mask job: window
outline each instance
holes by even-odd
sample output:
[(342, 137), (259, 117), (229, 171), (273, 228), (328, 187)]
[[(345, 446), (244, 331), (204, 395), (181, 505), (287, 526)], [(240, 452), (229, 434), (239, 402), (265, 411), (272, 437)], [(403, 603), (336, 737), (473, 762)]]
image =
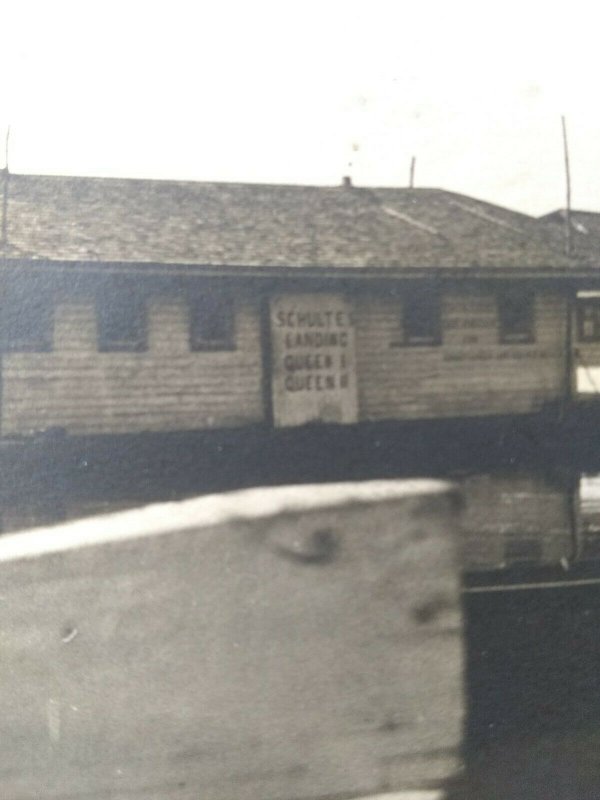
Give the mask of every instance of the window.
[(101, 291), (97, 298), (98, 349), (102, 352), (138, 352), (146, 349), (146, 312), (144, 300), (132, 284), (117, 282), (108, 289)]
[(438, 292), (430, 287), (410, 292), (405, 298), (403, 308), (403, 322), (404, 344), (408, 345), (423, 346), (439, 345), (441, 341), (440, 310), (440, 300)]
[(195, 295), (190, 302), (190, 348), (195, 351), (210, 350), (227, 350), (235, 348), (234, 337), (234, 316), (232, 299), (229, 295), (222, 292), (208, 290), (204, 293)]
[(578, 300), (577, 305), (577, 317), (578, 339), (582, 342), (600, 342), (600, 297), (594, 299)]
[(504, 293), (498, 296), (499, 337), (501, 343), (509, 344), (530, 343), (534, 341), (534, 295), (530, 292), (524, 291)]
[(0, 296), (0, 349), (4, 352), (47, 352), (52, 349), (53, 331), (53, 306), (52, 299), (42, 292), (27, 294), (8, 289)]

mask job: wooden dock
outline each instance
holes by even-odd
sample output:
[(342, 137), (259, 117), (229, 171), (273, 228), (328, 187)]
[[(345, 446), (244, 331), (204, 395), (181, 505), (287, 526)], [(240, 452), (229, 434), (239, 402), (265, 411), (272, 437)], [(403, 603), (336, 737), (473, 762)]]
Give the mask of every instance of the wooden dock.
[(0, 795), (15, 800), (272, 800), (360, 796), (404, 791), (391, 797), (437, 799), (445, 781), (459, 771), (463, 715), (462, 673), (463, 645), (455, 546), (458, 507), (454, 490), (438, 481), (389, 481), (251, 490), (152, 507), (4, 537), (0, 542), (0, 610), (2, 645), (0, 668)]

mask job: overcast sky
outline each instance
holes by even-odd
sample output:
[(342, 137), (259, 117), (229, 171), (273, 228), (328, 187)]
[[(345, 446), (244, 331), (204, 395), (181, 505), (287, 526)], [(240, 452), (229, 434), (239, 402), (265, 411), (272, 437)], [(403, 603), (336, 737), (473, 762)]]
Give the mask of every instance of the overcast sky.
[(407, 185), (411, 155), (416, 157), (416, 185), (453, 189), (536, 215), (564, 204), (564, 175), (560, 115), (568, 116), (574, 207), (600, 210), (600, 108), (598, 86), (598, 35), (593, 2), (432, 0), (212, 0), (208, 2), (101, 0), (5, 0), (1, 16), (0, 76), (0, 130), (11, 124), (10, 168), (16, 172), (217, 180), (336, 184), (347, 174), (362, 185)]

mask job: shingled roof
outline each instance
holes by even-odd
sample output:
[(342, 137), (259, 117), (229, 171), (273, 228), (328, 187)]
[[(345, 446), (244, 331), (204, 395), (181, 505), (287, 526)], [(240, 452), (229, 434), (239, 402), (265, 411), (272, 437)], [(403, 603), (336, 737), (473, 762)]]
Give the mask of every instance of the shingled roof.
[[(573, 254), (577, 257), (584, 257), (591, 259), (596, 254), (600, 257), (600, 213), (573, 209), (570, 213), (570, 222)], [(562, 230), (564, 234), (566, 219), (566, 209), (559, 209), (541, 217), (539, 220), (555, 230)]]
[(58, 261), (178, 264), (244, 268), (270, 267), (303, 268), (526, 268), (565, 269), (575, 263), (564, 255), (563, 233), (558, 227), (494, 205), (440, 189), (409, 189), (212, 183), (22, 175), (11, 175), (9, 182), (6, 247), (1, 255), (8, 259), (35, 259)]

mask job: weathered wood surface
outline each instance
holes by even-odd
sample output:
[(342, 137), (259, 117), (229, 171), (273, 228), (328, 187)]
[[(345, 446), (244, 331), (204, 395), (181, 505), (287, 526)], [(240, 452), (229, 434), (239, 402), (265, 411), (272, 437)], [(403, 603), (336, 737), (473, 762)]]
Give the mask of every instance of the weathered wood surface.
[[(566, 343), (567, 299), (556, 292), (538, 292), (535, 301), (535, 342), (528, 344), (499, 344), (495, 293), (491, 291), (468, 294), (446, 293), (442, 300), (442, 345), (433, 347), (402, 347), (402, 297), (364, 292), (354, 300), (346, 347), (314, 348), (313, 354), (329, 355), (333, 365), (296, 370), (297, 381), (311, 377), (311, 390), (286, 392), (283, 359), (297, 350), (284, 351), (285, 335), (273, 325), (273, 400), (275, 424), (290, 425), (317, 419), (330, 422), (428, 418), (534, 412), (564, 396), (566, 381)], [(262, 352), (259, 302), (240, 293), (236, 302), (236, 349), (229, 352), (190, 352), (186, 304), (174, 297), (156, 297), (149, 306), (147, 353), (98, 353), (93, 300), (60, 304), (56, 309), (54, 347), (52, 353), (14, 353), (3, 356), (1, 414), (3, 435), (27, 434), (53, 427), (63, 427), (71, 434), (109, 434), (237, 427), (266, 421), (263, 387), (264, 368), (271, 355)], [(347, 308), (338, 296), (301, 293), (274, 300), (274, 313), (295, 305), (307, 310), (341, 310)], [(328, 378), (340, 382), (344, 374), (345, 388), (323, 391)], [(298, 352), (310, 356), (310, 348), (297, 348)], [(592, 350), (580, 349), (592, 361)]]
[(565, 388), (567, 300), (558, 293), (538, 292), (535, 298), (535, 342), (528, 344), (500, 344), (495, 292), (482, 290), (472, 294), (446, 293), (442, 299), (442, 346), (402, 347), (403, 336), (400, 298), (363, 295), (356, 316), (357, 363), (360, 419), (410, 419), (539, 412), (545, 403), (555, 402), (563, 396)]
[(404, 789), (434, 789), (458, 767), (462, 724), (462, 646), (458, 580), (455, 559), (456, 496), (446, 484), (434, 481), (405, 481), (252, 490), (153, 507), (5, 537), (0, 540), (0, 625), (2, 648), (0, 667), (0, 796), (16, 800), (284, 800), (358, 795)]
[(259, 422), (264, 418), (262, 387), (262, 363), (259, 314), (257, 304), (240, 296), (236, 304), (235, 349), (231, 351), (190, 352), (188, 310), (186, 302), (166, 295), (150, 303), (148, 310), (148, 350), (140, 353), (100, 353), (97, 348), (95, 310), (93, 299), (58, 305), (55, 314), (54, 346), (52, 353), (16, 353), (3, 356), (2, 365), (1, 431), (3, 435), (27, 434), (54, 427), (62, 427), (72, 434), (110, 434), (232, 427)]

